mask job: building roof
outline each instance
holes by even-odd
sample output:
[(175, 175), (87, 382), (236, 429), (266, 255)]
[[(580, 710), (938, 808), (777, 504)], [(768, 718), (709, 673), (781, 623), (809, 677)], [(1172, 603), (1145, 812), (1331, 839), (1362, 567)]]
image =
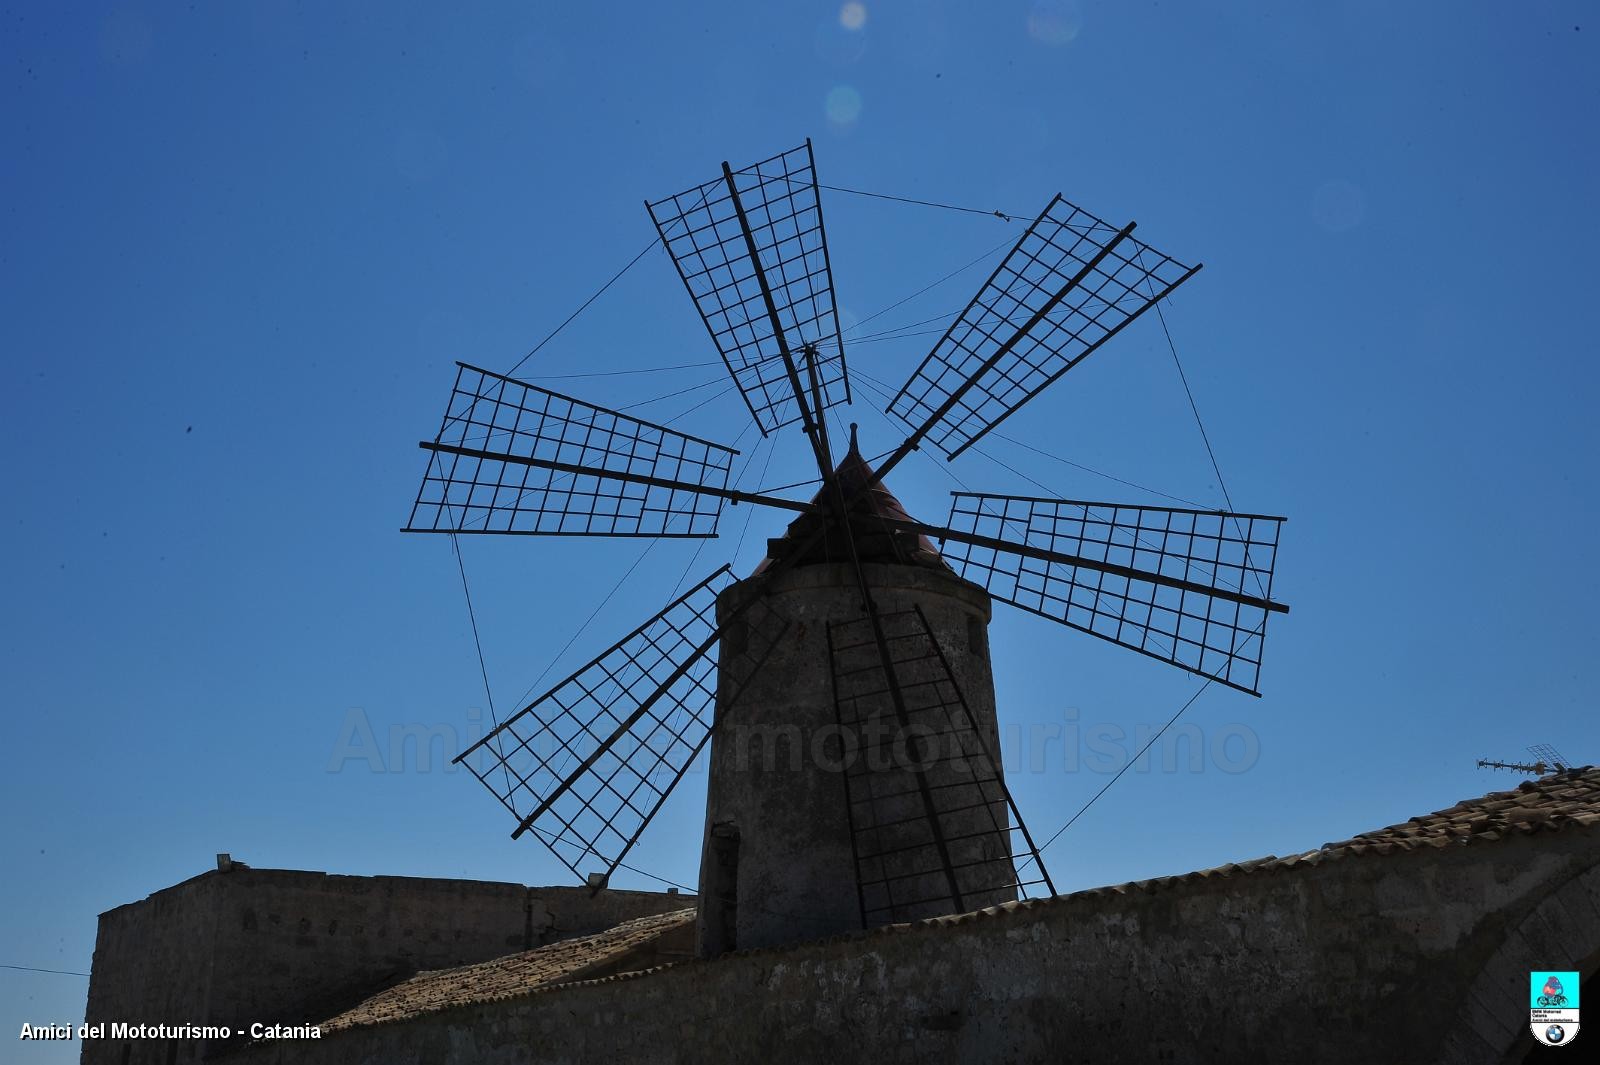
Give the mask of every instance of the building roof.
[(1511, 791), (1493, 792), (1405, 822), (1326, 845), (1321, 850), (1339, 849), (1359, 852), (1372, 849), (1384, 854), (1395, 848), (1440, 847), (1486, 839), (1498, 839), (1510, 834), (1559, 830), (1572, 825), (1593, 825), (1600, 822), (1600, 768), (1583, 767), (1562, 771), (1526, 782)]
[[(1584, 829), (1600, 824), (1600, 768), (1581, 766), (1529, 781), (1510, 791), (1494, 792), (1404, 822), (1286, 857), (1271, 856), (1178, 875), (1085, 890), (1068, 895), (1006, 903), (983, 910), (876, 928), (856, 935), (891, 935), (982, 920), (1042, 907), (1071, 906), (1102, 896), (1164, 892), (1205, 881), (1294, 869), (1357, 856), (1385, 856), (1426, 849), (1473, 845), (1519, 836)], [(562, 985), (599, 980), (634, 979), (645, 975), (654, 963), (624, 967), (615, 964), (632, 952), (646, 953), (650, 945), (669, 933), (692, 924), (694, 909), (629, 921), (604, 932), (475, 965), (421, 973), (321, 1025), (323, 1032), (405, 1020), (452, 1007), (546, 991)], [(782, 953), (802, 944), (739, 953)]]
[(1568, 769), (1523, 783), (1515, 790), (1489, 793), (1401, 823), (1323, 845), (1319, 848), (1282, 857), (1273, 855), (1188, 873), (1078, 892), (1079, 896), (1159, 890), (1203, 880), (1318, 864), (1358, 856), (1383, 856), (1419, 850), (1438, 849), (1500, 840), (1515, 836), (1587, 828), (1600, 824), (1600, 768), (1589, 766)]
[(663, 936), (692, 924), (695, 911), (690, 909), (629, 920), (596, 934), (566, 940), (485, 962), (448, 969), (421, 972), (319, 1025), (323, 1033), (408, 1019), (452, 1007), (511, 997), (615, 968), (627, 955), (652, 945)]
[[(913, 521), (905, 507), (881, 481), (862, 494), (849, 510), (861, 562), (919, 565), (942, 569), (949, 569), (933, 543), (925, 535), (890, 530), (883, 519), (906, 522)], [(824, 484), (811, 499), (820, 509), (799, 515), (789, 526), (782, 537), (768, 541), (768, 554), (752, 573), (752, 577), (765, 571), (777, 558), (787, 555), (795, 546), (810, 541), (821, 520), (827, 524), (824, 535), (809, 543), (805, 556), (791, 563), (797, 565), (847, 561), (849, 556), (842, 523), (837, 518), (833, 484)], [(875, 472), (860, 453), (853, 424), (849, 448), (834, 470), (834, 478), (846, 499), (854, 498), (870, 480)]]

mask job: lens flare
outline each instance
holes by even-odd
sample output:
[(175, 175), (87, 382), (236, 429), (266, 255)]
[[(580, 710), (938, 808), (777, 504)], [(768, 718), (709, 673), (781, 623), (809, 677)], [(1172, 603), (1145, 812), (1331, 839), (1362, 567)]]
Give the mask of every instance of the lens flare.
[(839, 14), (839, 22), (846, 30), (857, 31), (863, 28), (867, 19), (867, 10), (865, 5), (855, 0), (842, 4)]
[(1068, 44), (1078, 36), (1082, 26), (1082, 15), (1080, 5), (1074, 0), (1035, 0), (1027, 19), (1027, 31), (1030, 37), (1043, 44), (1057, 46)]
[(861, 94), (854, 88), (847, 85), (839, 85), (830, 90), (826, 96), (824, 108), (827, 119), (836, 128), (848, 128), (858, 120), (862, 107)]

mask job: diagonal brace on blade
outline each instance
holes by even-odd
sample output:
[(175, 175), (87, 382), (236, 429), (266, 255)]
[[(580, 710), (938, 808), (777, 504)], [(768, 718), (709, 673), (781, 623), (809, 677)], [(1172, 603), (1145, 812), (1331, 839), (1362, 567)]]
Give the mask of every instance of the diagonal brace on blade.
[(775, 497), (620, 470), (590, 466), (426, 441), (419, 441), (419, 448), (434, 452), (535, 467), (573, 474), (605, 478), (726, 499), (736, 504), (748, 502), (785, 510), (802, 512), (811, 509), (811, 504)]
[[(957, 682), (949, 660), (934, 634), (921, 605), (917, 605), (915, 609), (943, 671), (956, 695), (959, 706), (978, 743), (980, 751), (987, 759), (1017, 828), (1031, 853), (1031, 862), (1037, 866), (1044, 881), (1046, 889), (1051, 896), (1055, 895), (1054, 886), (1037, 847), (1005, 782), (1003, 766), (975, 721)], [(1014, 869), (1019, 880), (1022, 872)]]
[(1043, 561), (1083, 568), (1199, 594), (1277, 613), (1288, 613), (1291, 609), (1285, 604), (1225, 588), (1208, 585), (1155, 572), (1011, 541), (908, 520), (885, 517), (884, 522), (898, 529), (938, 539), (948, 539), (978, 547), (1021, 555)]
[[(918, 753), (911, 756), (914, 775), (924, 816), (932, 834), (955, 912), (961, 912), (965, 909), (947, 841), (927, 776)], [(911, 724), (910, 716), (884, 631), (881, 616), (866, 587), (862, 577), (863, 594), (869, 596), (867, 612), (878, 655), (883, 667), (898, 724), (903, 731), (909, 731)]]
[[(760, 655), (761, 660), (789, 630), (789, 622), (765, 605), (758, 597), (747, 601), (731, 612), (672, 672), (638, 707), (617, 725), (615, 729), (525, 817), (521, 819), (511, 838), (518, 838), (578, 783), (599, 760), (614, 748), (691, 669), (717, 646), (728, 629), (758, 605), (781, 626), (765, 641), (765, 648)], [(721, 722), (721, 712), (715, 712), (711, 725), (684, 763), (685, 769)], [(645, 826), (640, 824), (622, 852), (632, 847)], [(736, 701), (743, 687), (739, 686), (726, 697), (728, 706)], [(719, 572), (729, 569), (725, 566)]]
[(945, 399), (943, 403), (915, 430), (878, 469), (875, 479), (880, 480), (921, 444), (923, 438), (977, 385), (981, 378), (991, 370), (1027, 335), (1029, 331), (1088, 277), (1117, 246), (1132, 233), (1137, 223), (1129, 222), (1077, 272), (972, 374)]
[(559, 799), (615, 744), (621, 740), (694, 664), (706, 655), (717, 643), (726, 627), (725, 623), (703, 641), (683, 662), (679, 664), (664, 682), (645, 700), (556, 787), (538, 805), (532, 812), (522, 819), (512, 835), (513, 839), (519, 838), (544, 813)]
[(724, 178), (762, 296), (765, 309), (801, 415), (803, 429), (811, 444), (820, 469), (825, 476), (830, 463), (825, 444), (819, 437), (818, 430), (801, 384), (794, 358), (782, 324), (771, 288), (760, 260), (759, 250), (729, 164), (725, 160), (722, 165)]

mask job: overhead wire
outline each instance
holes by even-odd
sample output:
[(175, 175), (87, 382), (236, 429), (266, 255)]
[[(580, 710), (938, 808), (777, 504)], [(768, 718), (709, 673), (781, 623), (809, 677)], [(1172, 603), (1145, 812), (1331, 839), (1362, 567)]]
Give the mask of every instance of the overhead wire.
[(503, 743), (498, 739), (499, 722), (486, 665), (486, 661), (469, 587), (463, 556), (457, 534), (453, 530), (449, 535), (449, 540), (455, 556), (469, 618), (471, 630), (487, 702), (496, 739), (496, 752), (505, 775), (505, 781), (508, 793), (512, 790), (509, 771), (504, 754)]
[(645, 367), (634, 369), (532, 376), (528, 379), (537, 381), (560, 380), (650, 374), (720, 365), (716, 359), (702, 362), (686, 363), (655, 367)]
[[(1126, 479), (1088, 465), (1071, 460), (997, 432), (991, 432), (990, 435), (1014, 444), (1043, 457), (1093, 475), (1199, 509), (1204, 509), (1201, 504)], [(871, 386), (875, 386), (880, 399), (892, 399), (893, 392), (888, 385), (857, 368), (853, 373)], [(937, 467), (949, 473), (948, 466), (934, 462)], [(985, 455), (992, 461), (999, 461), (991, 455)], [(891, 420), (890, 425), (899, 430)]]
[[(736, 565), (748, 530), (756, 510), (756, 506), (751, 506), (745, 515), (745, 519), (733, 553), (734, 564)], [(758, 483), (765, 478), (776, 450), (776, 435), (767, 438), (764, 442), (769, 445), (767, 454)]]
[(957, 317), (960, 313), (960, 309), (936, 315), (911, 323), (886, 329), (872, 333), (864, 334), (851, 340), (853, 344), (902, 335), (908, 331), (944, 319)]
[(590, 296), (575, 310), (511, 367), (505, 376), (513, 376), (517, 370), (562, 331), (586, 309), (624, 275), (659, 243), (661, 239), (658, 234), (623, 267)]
[(679, 420), (711, 403), (733, 391), (736, 386), (728, 385), (719, 391), (687, 408), (668, 420), (667, 424)]
[(1205, 509), (1202, 504), (1173, 494), (1128, 480), (1062, 457), (996, 431), (991, 431), (989, 435), (1051, 460), (1132, 488), (1198, 509)]
[(88, 977), (92, 974), (81, 972), (8, 964), (0, 964), (0, 969), (38, 973), (84, 977)]
[(648, 555), (656, 544), (662, 542), (657, 537), (648, 541), (639, 555), (622, 575), (568, 640), (528, 687), (523, 694), (516, 702), (525, 706), (527, 699), (589, 626)]
[(1213, 681), (1207, 677), (1196, 690), (1155, 734), (1140, 749), (1133, 758), (1126, 761), (1116, 774), (1070, 818), (1037, 849), (1037, 853), (1041, 854), (1091, 808), (1154, 744), (1197, 700)]
[(937, 280), (904, 297), (874, 313), (858, 320), (845, 332), (852, 332), (872, 320), (899, 307), (950, 280), (993, 255), (1014, 242), (1008, 238), (964, 265), (946, 274)]
[(822, 183), (818, 182), (816, 187), (831, 191), (871, 198), (942, 209), (959, 212), (993, 217), (1007, 223), (1014, 223), (1017, 219), (1013, 214), (994, 209), (984, 209), (967, 207), (940, 202), (873, 192)]
[(722, 380), (720, 376), (706, 381), (655, 397), (620, 406), (616, 410), (621, 412), (649, 405), (708, 388), (713, 387)]
[(868, 344), (881, 343), (923, 336), (941, 335), (945, 330), (937, 329), (930, 329), (899, 333), (891, 335), (881, 335), (854, 341), (855, 344)]
[[(1218, 460), (1201, 415), (1159, 300), (1155, 304), (1155, 309), (1181, 383), (1228, 510), (1230, 514), (1236, 511)], [(1244, 560), (1246, 569), (1250, 572), (1263, 598), (1267, 596), (1259, 572), (1249, 562), (1249, 541), (1239, 524), (1238, 517), (1233, 517), (1236, 532), (1244, 546)], [(1144, 253), (1141, 249), (1139, 255), (1142, 268)], [(1152, 284), (1147, 275), (1146, 284)]]

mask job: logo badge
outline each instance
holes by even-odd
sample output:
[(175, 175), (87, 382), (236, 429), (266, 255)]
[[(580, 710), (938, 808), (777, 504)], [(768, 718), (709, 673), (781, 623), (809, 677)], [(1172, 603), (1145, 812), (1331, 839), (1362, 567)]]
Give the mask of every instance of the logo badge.
[(1537, 1041), (1546, 1046), (1562, 1046), (1572, 1042), (1578, 1033), (1580, 977), (1578, 972), (1556, 971), (1535, 971), (1530, 974), (1530, 1028)]

